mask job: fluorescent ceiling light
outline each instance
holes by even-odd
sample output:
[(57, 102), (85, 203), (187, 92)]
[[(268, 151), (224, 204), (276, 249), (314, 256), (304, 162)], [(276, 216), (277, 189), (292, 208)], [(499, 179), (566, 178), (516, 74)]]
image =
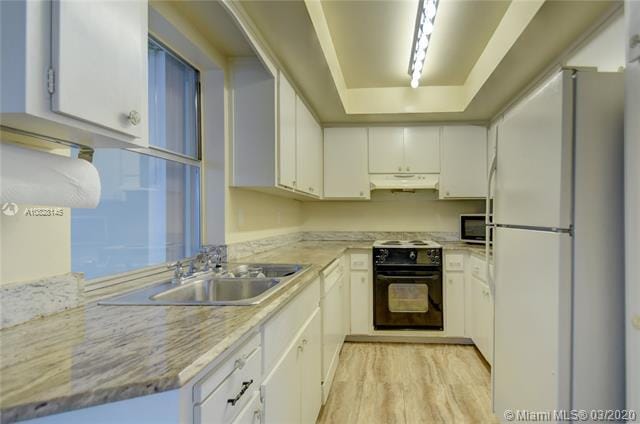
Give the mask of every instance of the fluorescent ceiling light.
[(418, 7), (410, 60), (408, 72), (411, 77), (410, 86), (416, 89), (419, 85), (419, 81), (424, 65), (424, 61), (426, 57), (426, 53), (430, 43), (430, 39), (433, 31), (439, 0), (420, 0)]

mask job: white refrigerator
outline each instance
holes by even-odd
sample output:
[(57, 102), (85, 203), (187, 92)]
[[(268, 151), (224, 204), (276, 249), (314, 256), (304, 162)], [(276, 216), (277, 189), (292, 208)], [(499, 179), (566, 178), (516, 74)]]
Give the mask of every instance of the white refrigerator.
[[(626, 226), (625, 233), (626, 237), (627, 331), (626, 347), (627, 355), (627, 408), (635, 410), (640, 414), (640, 232), (640, 118), (640, 60), (640, 1), (628, 0), (625, 3), (625, 13), (627, 37), (627, 44), (626, 55), (627, 63), (625, 73), (626, 82), (625, 93), (626, 106), (625, 111), (626, 116), (625, 151), (625, 167), (626, 171), (625, 186)], [(640, 422), (639, 416), (635, 422)]]
[(563, 70), (544, 83), (505, 114), (498, 128), (497, 155), (495, 171), (493, 286), (495, 314), (494, 326), (493, 391), (494, 413), (505, 422), (506, 410), (538, 412), (577, 409), (622, 409), (624, 405), (624, 332), (623, 138), (624, 90), (622, 74)]

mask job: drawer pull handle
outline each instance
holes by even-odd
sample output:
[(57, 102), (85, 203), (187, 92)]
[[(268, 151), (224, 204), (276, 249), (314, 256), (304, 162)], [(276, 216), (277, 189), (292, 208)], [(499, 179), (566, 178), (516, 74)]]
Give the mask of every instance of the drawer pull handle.
[(233, 406), (237, 405), (236, 404), (241, 398), (247, 390), (249, 387), (254, 381), (252, 378), (250, 381), (247, 381), (242, 383), (242, 387), (240, 391), (236, 396), (235, 398), (226, 400), (228, 404), (229, 403)]

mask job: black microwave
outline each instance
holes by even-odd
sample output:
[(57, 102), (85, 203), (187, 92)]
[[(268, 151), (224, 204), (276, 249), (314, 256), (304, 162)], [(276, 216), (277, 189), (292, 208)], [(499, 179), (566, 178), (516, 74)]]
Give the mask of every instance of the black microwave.
[(486, 240), (486, 214), (464, 214), (460, 216), (460, 238), (462, 242), (472, 243), (485, 244)]

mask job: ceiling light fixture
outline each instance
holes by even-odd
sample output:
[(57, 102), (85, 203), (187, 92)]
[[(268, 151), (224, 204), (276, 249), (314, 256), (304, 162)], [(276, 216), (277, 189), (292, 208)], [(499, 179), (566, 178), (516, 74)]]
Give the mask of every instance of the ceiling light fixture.
[(410, 85), (413, 89), (418, 87), (423, 68), (427, 50), (430, 44), (430, 40), (433, 29), (438, 7), (439, 0), (420, 0), (419, 2), (411, 54), (408, 72), (411, 77)]

